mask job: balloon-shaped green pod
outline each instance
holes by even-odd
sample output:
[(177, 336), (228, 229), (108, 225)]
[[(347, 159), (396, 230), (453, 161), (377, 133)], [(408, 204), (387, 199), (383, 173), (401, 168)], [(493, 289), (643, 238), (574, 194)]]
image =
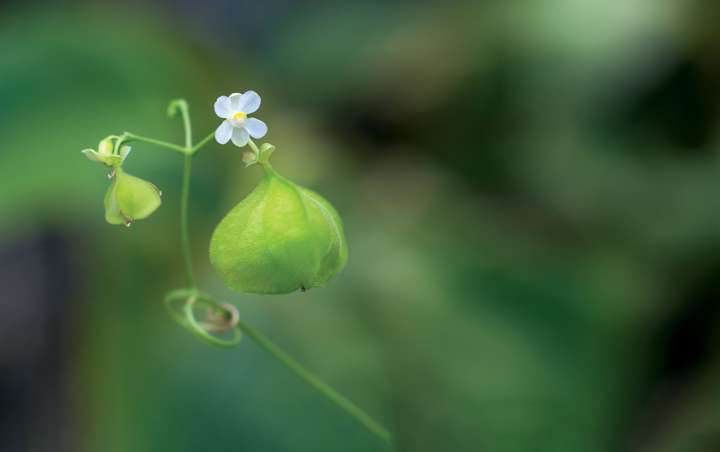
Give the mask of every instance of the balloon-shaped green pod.
[(113, 173), (111, 186), (107, 190), (104, 201), (106, 221), (111, 224), (124, 224), (129, 226), (133, 221), (146, 218), (152, 214), (161, 204), (161, 192), (154, 184), (126, 173), (118, 165)]
[(266, 162), (260, 162), (264, 171), (263, 178), (251, 193), (231, 210), (219, 224), (213, 234), (210, 245), (210, 260), (228, 287), (241, 292), (263, 294), (278, 294), (324, 286), (346, 265), (348, 250), (341, 219), (331, 204), (315, 192), (299, 186), (279, 174)]

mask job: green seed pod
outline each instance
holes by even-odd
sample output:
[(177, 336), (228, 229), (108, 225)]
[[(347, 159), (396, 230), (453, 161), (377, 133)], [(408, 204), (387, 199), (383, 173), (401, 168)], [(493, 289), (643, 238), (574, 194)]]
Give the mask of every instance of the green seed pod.
[(154, 184), (128, 174), (123, 171), (121, 167), (117, 167), (114, 171), (111, 185), (106, 193), (104, 201), (106, 221), (111, 224), (124, 224), (128, 226), (135, 220), (147, 218), (161, 205), (161, 192)]
[(252, 192), (229, 212), (216, 228), (210, 242), (210, 260), (228, 287), (240, 292), (264, 294), (279, 294), (316, 287), (322, 287), (346, 265), (348, 250), (341, 219), (331, 204), (315, 192), (299, 186), (280, 175), (269, 166), (264, 155), (260, 162), (264, 170), (264, 177)]

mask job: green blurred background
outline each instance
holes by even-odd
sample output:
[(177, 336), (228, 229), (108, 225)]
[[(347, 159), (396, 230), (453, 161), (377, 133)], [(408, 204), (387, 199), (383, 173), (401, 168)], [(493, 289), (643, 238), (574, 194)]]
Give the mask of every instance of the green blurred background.
[(720, 193), (720, 5), (711, 1), (552, 0), (548, 1), (288, 1), (34, 2), (15, 0), (0, 7), (0, 451), (182, 452), (187, 451), (382, 451), (382, 444), (247, 340), (231, 351), (206, 346), (175, 325), (162, 308), (163, 293), (184, 284), (177, 226), (181, 159), (173, 153), (137, 143), (125, 168), (155, 183), (164, 191), (164, 205), (154, 216), (129, 228), (109, 226), (102, 219), (106, 172), (79, 154), (106, 135), (126, 130), (176, 142), (183, 140), (180, 123), (164, 116), (169, 99), (187, 97), (198, 138), (220, 124), (211, 109), (216, 96), (254, 88), (264, 99), (258, 115), (270, 125), (267, 140), (278, 146), (273, 165), (287, 177), (326, 196), (343, 215), (350, 247), (349, 266), (327, 288), (285, 296), (241, 296), (224, 288), (208, 263), (207, 249), (213, 226), (258, 182), (258, 168), (244, 169), (238, 149), (211, 143), (195, 160), (190, 212), (194, 257), (202, 287), (239, 307), (240, 314), (392, 430), (397, 451), (512, 452), (716, 452), (720, 450), (720, 213), (716, 206)]

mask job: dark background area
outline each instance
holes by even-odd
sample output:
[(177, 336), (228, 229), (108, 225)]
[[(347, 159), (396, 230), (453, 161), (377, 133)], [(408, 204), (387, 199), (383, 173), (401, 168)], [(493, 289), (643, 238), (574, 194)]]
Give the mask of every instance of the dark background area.
[(166, 291), (183, 285), (178, 228), (181, 159), (169, 152), (137, 143), (125, 167), (163, 189), (163, 207), (149, 219), (127, 228), (107, 225), (102, 218), (106, 173), (79, 154), (108, 134), (129, 131), (180, 143), (181, 124), (164, 116), (169, 99), (187, 98), (198, 138), (219, 125), (211, 106), (218, 95), (253, 89), (264, 98), (258, 116), (269, 124), (268, 140), (277, 146), (272, 165), (289, 178), (324, 195), (343, 216), (350, 249), (349, 266), (327, 288), (284, 296), (246, 296), (227, 291), (208, 263), (207, 247), (214, 224), (258, 182), (258, 168), (244, 169), (238, 148), (210, 144), (196, 158), (191, 200), (191, 231), (199, 280), (206, 290), (238, 306), (240, 314), (392, 430), (398, 451), (709, 452), (720, 451), (720, 282), (720, 151), (720, 6), (710, 1), (346, 1), (326, 2), (187, 0), (176, 2), (4, 2), (0, 11), (0, 451), (384, 451), (380, 443), (247, 340), (233, 350), (220, 350), (199, 342), (172, 322), (160, 303)]

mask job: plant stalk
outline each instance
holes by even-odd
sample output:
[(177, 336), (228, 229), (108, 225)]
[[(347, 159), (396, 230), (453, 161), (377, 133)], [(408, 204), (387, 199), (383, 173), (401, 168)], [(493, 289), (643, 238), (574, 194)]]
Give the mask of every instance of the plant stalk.
[(302, 380), (344, 411), (361, 424), (370, 432), (389, 444), (391, 441), (391, 434), (373, 419), (365, 412), (348, 399), (336, 391), (330, 386), (303, 367), (300, 363), (288, 355), (277, 346), (264, 335), (253, 327), (239, 320), (238, 327), (262, 348), (270, 354)]
[(185, 270), (188, 287), (196, 290), (196, 284), (193, 270), (189, 231), (188, 217), (189, 203), (189, 194), (192, 163), (192, 155), (188, 153), (184, 156), (183, 175), (180, 210), (181, 248), (185, 266)]
[[(171, 115), (178, 111), (182, 114), (185, 137), (185, 146), (181, 146), (171, 143), (126, 132), (122, 136), (122, 142), (138, 141), (145, 142), (176, 151), (184, 154), (184, 160), (180, 207), (181, 250), (183, 255), (186, 277), (189, 289), (194, 293), (192, 300), (197, 299), (197, 287), (193, 270), (188, 219), (190, 182), (192, 169), (192, 156), (213, 138), (214, 131), (193, 146), (192, 141), (192, 128), (187, 104), (183, 99), (178, 99), (171, 104)], [(387, 443), (391, 443), (391, 434), (364, 411), (305, 368), (297, 361), (288, 355), (258, 330), (238, 319), (237, 327), (257, 344), (307, 384), (345, 412), (362, 425), (370, 432)], [(185, 309), (185, 315), (192, 320), (189, 324), (191, 328), (202, 329), (194, 320), (191, 304), (186, 304)], [(260, 150), (251, 139), (248, 144), (257, 156)], [(206, 333), (201, 338), (215, 345), (219, 345), (205, 337)], [(215, 303), (208, 297), (204, 297), (207, 301)], [(178, 320), (181, 325), (188, 327), (182, 321)]]

